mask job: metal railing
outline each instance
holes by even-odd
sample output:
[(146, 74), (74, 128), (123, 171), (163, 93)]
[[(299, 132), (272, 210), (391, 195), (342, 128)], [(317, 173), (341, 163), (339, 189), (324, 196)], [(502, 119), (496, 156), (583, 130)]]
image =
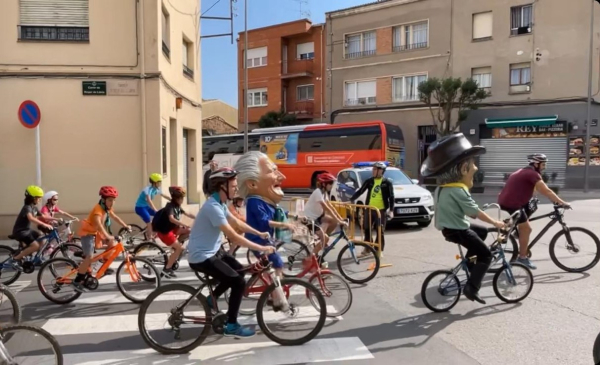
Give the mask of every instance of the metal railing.
[(185, 65), (183, 65), (183, 74), (193, 79), (194, 75), (194, 71)]
[(363, 57), (372, 56), (376, 54), (376, 50), (374, 48), (373, 50), (369, 50), (363, 51), (358, 52), (346, 53), (345, 58), (348, 59), (360, 58)]
[(170, 50), (168, 45), (163, 41), (162, 44), (162, 51), (165, 56), (169, 59), (170, 59)]
[(411, 44), (394, 46), (393, 48), (393, 52), (400, 52), (404, 51), (417, 49), (426, 48), (428, 47), (428, 42), (422, 42), (418, 43), (413, 43)]
[(51, 26), (19, 26), (19, 40), (32, 40), (55, 41), (66, 41), (85, 42), (89, 41), (89, 27), (73, 27)]

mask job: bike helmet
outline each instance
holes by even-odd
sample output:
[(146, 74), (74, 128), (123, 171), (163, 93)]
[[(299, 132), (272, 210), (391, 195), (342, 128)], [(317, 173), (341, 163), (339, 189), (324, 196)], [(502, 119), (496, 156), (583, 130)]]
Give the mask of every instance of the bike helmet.
[(39, 187), (34, 185), (31, 185), (27, 187), (25, 193), (26, 196), (30, 196), (36, 198), (42, 198), (44, 194), (44, 193), (43, 189)]
[(116, 198), (118, 197), (118, 193), (117, 189), (111, 186), (104, 186), (100, 188), (99, 195), (103, 198)]
[(170, 195), (174, 198), (184, 197), (186, 196), (186, 192), (185, 188), (178, 186), (171, 186), (170, 188), (169, 186), (169, 191)]
[(58, 195), (58, 192), (54, 191), (49, 191), (45, 193), (43, 197), (43, 203), (45, 204), (51, 199), (55, 196)]
[(375, 162), (373, 165), (373, 167), (381, 169), (385, 171), (387, 167), (387, 164), (383, 162)]
[(325, 173), (322, 173), (317, 176), (317, 180), (318, 182), (323, 184), (332, 183), (336, 180), (335, 176), (334, 176), (328, 172), (323, 172)]
[(211, 182), (215, 181), (224, 182), (229, 180), (237, 176), (237, 171), (231, 168), (227, 167), (224, 167), (219, 169), (212, 172), (210, 176), (210, 178)]
[(535, 154), (529, 155), (527, 156), (529, 164), (530, 163), (541, 163), (548, 162), (547, 156), (545, 154), (537, 153)]
[(152, 173), (149, 178), (150, 181), (154, 183), (162, 182), (162, 175), (158, 173)]

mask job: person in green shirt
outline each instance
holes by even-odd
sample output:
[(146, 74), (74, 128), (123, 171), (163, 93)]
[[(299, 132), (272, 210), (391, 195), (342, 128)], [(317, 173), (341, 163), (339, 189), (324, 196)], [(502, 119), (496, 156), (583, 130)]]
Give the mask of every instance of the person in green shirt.
[(459, 244), (467, 249), (466, 257), (476, 256), (476, 261), (474, 265), (469, 265), (470, 276), (464, 289), (464, 295), (470, 300), (485, 304), (484, 300), (478, 294), (483, 279), (492, 261), (492, 253), (485, 243), (487, 228), (470, 223), (470, 218), (476, 218), (500, 228), (504, 228), (504, 223), (493, 219), (479, 208), (468, 191), (473, 185), (473, 177), (478, 169), (475, 163), (475, 157), (485, 153), (485, 147), (472, 145), (462, 133), (457, 133), (443, 138), (432, 144), (428, 151), (428, 156), (421, 168), (422, 177), (437, 177), (438, 186), (434, 194), (435, 204), (435, 226), (448, 241)]

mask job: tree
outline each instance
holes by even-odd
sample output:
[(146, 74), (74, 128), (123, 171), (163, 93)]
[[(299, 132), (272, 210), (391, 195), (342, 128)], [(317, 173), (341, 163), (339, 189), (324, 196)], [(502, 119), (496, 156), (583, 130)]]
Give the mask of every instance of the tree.
[(292, 114), (286, 114), (283, 110), (278, 112), (274, 111), (268, 112), (260, 118), (258, 123), (260, 128), (266, 128), (284, 126), (292, 125), (296, 124), (296, 116)]
[[(445, 79), (432, 78), (421, 83), (418, 88), (420, 100), (428, 106), (432, 116), (436, 133), (441, 136), (449, 135), (457, 131), (463, 121), (467, 119), (468, 110), (473, 110), (477, 108), (479, 103), (490, 95), (488, 92), (478, 87), (477, 82), (470, 78), (463, 82), (460, 78), (454, 78), (450, 77)], [(458, 109), (458, 117), (456, 123), (451, 122), (453, 117), (452, 113), (454, 109)], [(433, 110), (437, 108), (437, 112)]]

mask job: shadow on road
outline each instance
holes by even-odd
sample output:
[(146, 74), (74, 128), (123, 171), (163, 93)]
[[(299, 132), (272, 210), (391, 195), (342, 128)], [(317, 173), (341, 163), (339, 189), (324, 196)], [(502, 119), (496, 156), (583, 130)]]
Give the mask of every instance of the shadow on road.
[(568, 283), (582, 280), (591, 276), (588, 272), (578, 273), (555, 272), (557, 273), (549, 273), (537, 275), (534, 276), (534, 284), (557, 284)]

